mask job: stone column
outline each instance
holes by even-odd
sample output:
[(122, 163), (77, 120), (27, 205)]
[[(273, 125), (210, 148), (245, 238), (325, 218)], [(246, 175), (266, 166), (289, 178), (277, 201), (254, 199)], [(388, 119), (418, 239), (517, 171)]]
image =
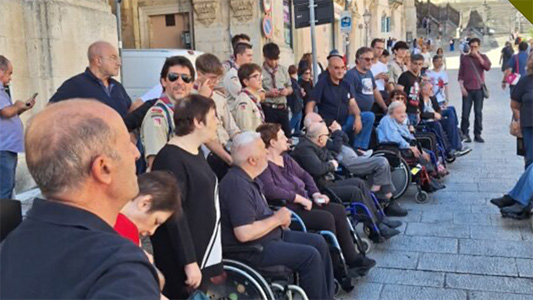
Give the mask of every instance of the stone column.
[[(417, 17), (415, 4), (414, 0), (404, 0), (405, 14), (404, 13), (405, 23), (405, 28), (406, 36), (408, 36), (410, 32), (411, 34), (411, 38), (415, 38), (417, 31)], [(403, 37), (404, 40), (407, 37)]]

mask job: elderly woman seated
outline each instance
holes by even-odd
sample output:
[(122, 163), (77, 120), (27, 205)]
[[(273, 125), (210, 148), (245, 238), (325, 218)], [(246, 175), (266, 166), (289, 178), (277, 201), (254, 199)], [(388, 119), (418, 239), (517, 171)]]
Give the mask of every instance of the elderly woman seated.
[(446, 151), (449, 157), (457, 157), (465, 155), (472, 151), (473, 149), (463, 146), (457, 125), (457, 121), (454, 114), (447, 114), (445, 116), (437, 100), (434, 96), (433, 84), (429, 81), (422, 81), (421, 86), (421, 100), (419, 103), (420, 116), (427, 126), (436, 132), (438, 139)]
[(531, 164), (521, 176), (516, 184), (510, 192), (499, 198), (490, 199), (490, 202), (500, 208), (502, 216), (517, 219), (522, 219), (529, 218), (531, 214), (531, 210), (532, 206), (531, 202), (533, 197), (533, 164)]
[(409, 130), (408, 126), (405, 121), (407, 120), (406, 107), (404, 103), (400, 101), (395, 101), (390, 104), (388, 108), (388, 112), (387, 116), (383, 117), (377, 128), (378, 139), (380, 143), (396, 143), (400, 149), (401, 153), (407, 157), (416, 157), (423, 166), (425, 166), (429, 173), (435, 169), (430, 163), (431, 159), (429, 154), (423, 150), (418, 148), (416, 140), (413, 134)]
[[(374, 202), (370, 191), (363, 180), (356, 178), (352, 178), (339, 180), (335, 180), (334, 173), (338, 167), (338, 163), (334, 158), (331, 152), (326, 149), (326, 145), (330, 135), (329, 131), (324, 123), (313, 123), (307, 129), (306, 136), (302, 137), (292, 153), (293, 158), (298, 162), (300, 166), (312, 176), (317, 185), (320, 190), (328, 189), (338, 197), (345, 203), (361, 202), (369, 209), (369, 220), (365, 220), (366, 224), (372, 229), (371, 222), (377, 223), (382, 237), (389, 238), (400, 233), (393, 227), (398, 227), (402, 223), (393, 222), (385, 218), (378, 214), (378, 210)], [(378, 232), (372, 232), (370, 238), (378, 236)]]
[(347, 264), (349, 268), (348, 273), (353, 276), (357, 277), (367, 272), (369, 268), (375, 265), (375, 261), (367, 258), (356, 252), (350, 231), (344, 206), (336, 203), (331, 203), (329, 198), (325, 195), (320, 193), (311, 176), (299, 166), (297, 162), (285, 153), (288, 149), (288, 140), (279, 124), (268, 123), (258, 126), (257, 131), (260, 135), (268, 150), (268, 168), (258, 177), (263, 186), (263, 192), (268, 201), (287, 200), (287, 207), (299, 215), (308, 229), (315, 231), (325, 230), (333, 232), (337, 237)]

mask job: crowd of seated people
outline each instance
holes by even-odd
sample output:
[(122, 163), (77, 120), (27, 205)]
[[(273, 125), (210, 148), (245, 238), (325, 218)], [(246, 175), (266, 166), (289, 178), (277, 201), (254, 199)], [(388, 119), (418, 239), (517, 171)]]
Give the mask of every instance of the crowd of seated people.
[[(280, 50), (276, 44), (268, 43), (263, 48), (264, 63), (252, 63), (253, 51), (247, 35), (238, 35), (232, 41), (233, 57), (225, 63), (209, 53), (198, 56), (195, 66), (183, 56), (167, 57), (160, 74), (162, 90), (159, 98), (136, 104), (123, 118), (131, 138), (140, 138), (139, 149), (150, 173), (139, 177), (140, 194), (127, 204), (122, 203), (122, 215), (111, 216), (116, 229), (139, 246), (138, 235), (150, 235), (153, 251), (153, 262), (161, 274), (157, 290), (170, 299), (186, 299), (195, 290), (206, 291), (210, 285), (222, 281), (224, 248), (261, 244), (263, 251), (236, 256), (255, 268), (283, 265), (299, 274), (299, 283), (310, 299), (334, 299), (334, 268), (328, 245), (323, 237), (315, 232), (326, 230), (332, 232), (338, 240), (350, 277), (364, 276), (377, 262), (357, 250), (350, 228), (346, 207), (356, 203), (360, 207), (354, 217), (368, 229), (371, 239), (378, 242), (397, 236), (402, 222), (389, 218), (406, 216), (407, 212), (392, 195), (395, 191), (389, 162), (385, 157), (372, 156), (371, 141), (375, 131), (380, 143), (395, 143), (402, 155), (413, 156), (431, 172), (445, 166), (434, 149), (424, 149), (417, 144), (415, 132), (421, 122), (437, 133), (438, 141), (451, 159), (469, 152), (460, 140), (454, 111), (436, 102), (432, 84), (420, 76), (423, 57), (413, 54), (409, 70), (391, 77), (380, 72), (374, 79), (371, 69), (379, 60), (374, 57), (385, 41), (377, 39), (372, 42), (373, 48), (363, 47), (355, 54), (356, 66), (347, 72), (342, 56), (335, 49), (328, 57), (328, 66), (316, 83), (311, 80), (316, 71), (305, 58), (288, 70), (279, 64)], [(291, 230), (291, 213), (298, 214), (310, 232)], [(286, 98), (294, 93), (294, 88), (300, 89), (291, 101), (301, 101), (298, 111), (291, 112)], [(393, 48), (396, 57), (404, 58), (403, 41)], [(512, 191), (502, 205), (508, 206), (511, 198), (526, 206)], [(174, 196), (156, 193), (162, 182)], [(376, 109), (385, 114), (375, 128)], [(48, 108), (65, 109), (75, 100)], [(346, 169), (352, 176), (343, 176), (339, 169)], [(298, 137), (298, 144), (291, 146), (292, 136)], [(381, 91), (376, 84), (376, 78), (381, 81)]]

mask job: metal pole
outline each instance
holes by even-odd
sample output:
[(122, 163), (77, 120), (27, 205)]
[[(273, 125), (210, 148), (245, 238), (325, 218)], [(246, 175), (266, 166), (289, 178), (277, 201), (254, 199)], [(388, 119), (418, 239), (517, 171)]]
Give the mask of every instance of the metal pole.
[(315, 84), (318, 82), (318, 67), (316, 55), (316, 49), (315, 28), (315, 7), (314, 0), (309, 0), (310, 18), (310, 28), (312, 49), (313, 69), (313, 76)]
[[(117, 26), (118, 46), (118, 50), (120, 59), (122, 59), (122, 49), (123, 47), (122, 42), (121, 23), (121, 4), (122, 0), (115, 0), (116, 8), (117, 22)], [(122, 67), (122, 63), (120, 66), (120, 80), (122, 83), (123, 76)]]
[[(346, 46), (345, 50), (346, 64), (347, 68), (349, 65), (350, 58), (349, 56), (350, 38), (350, 33), (346, 33), (345, 40)], [(345, 11), (349, 11), (349, 0), (345, 0)], [(352, 30), (354, 29), (353, 24), (353, 18), (352, 21)]]

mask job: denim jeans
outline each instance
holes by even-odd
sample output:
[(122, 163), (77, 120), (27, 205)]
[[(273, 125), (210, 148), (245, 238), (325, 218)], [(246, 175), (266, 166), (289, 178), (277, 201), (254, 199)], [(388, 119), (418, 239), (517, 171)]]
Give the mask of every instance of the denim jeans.
[[(375, 117), (374, 113), (368, 111), (366, 112), (361, 112), (362, 129), (359, 134), (355, 135), (353, 145), (355, 149), (360, 149), (367, 150), (369, 146), (371, 135), (373, 128)], [(349, 115), (342, 129), (349, 135), (347, 136), (353, 136), (353, 127), (355, 119), (353, 115)]]
[(408, 114), (409, 125), (415, 126), (418, 125), (419, 121), (420, 121), (419, 116), (419, 114), (415, 114), (409, 113)]
[(508, 194), (511, 198), (525, 206), (529, 204), (533, 195), (533, 163), (525, 171), (521, 176), (518, 181), (513, 188)]
[(446, 137), (451, 147), (451, 149), (458, 150), (462, 149), (462, 144), (461, 137), (459, 133), (459, 130), (457, 126), (457, 118), (454, 107), (449, 108), (442, 110), (442, 118), (440, 122), (443, 128), (446, 133)]
[(302, 115), (303, 115), (301, 111), (298, 113), (292, 114), (292, 116), (290, 120), (290, 127), (294, 132), (294, 134), (300, 134), (301, 132), (301, 127)]
[(533, 127), (523, 127), (522, 129), (523, 139), (525, 150), (525, 167), (526, 169), (531, 165), (533, 164)]
[(1, 176), (0, 185), (0, 199), (12, 199), (14, 195), (13, 196), (13, 192), (15, 185), (15, 175), (18, 157), (16, 152), (6, 151), (0, 151), (0, 172)]
[(462, 109), (461, 126), (461, 130), (464, 135), (468, 135), (469, 133), (470, 121), (469, 123), (470, 114), (473, 104), (474, 108), (475, 119), (474, 126), (474, 135), (481, 135), (482, 129), (482, 118), (483, 100), (484, 102), (482, 91), (481, 89), (477, 90), (472, 90), (468, 91), (468, 94), (465, 98), (463, 95)]

